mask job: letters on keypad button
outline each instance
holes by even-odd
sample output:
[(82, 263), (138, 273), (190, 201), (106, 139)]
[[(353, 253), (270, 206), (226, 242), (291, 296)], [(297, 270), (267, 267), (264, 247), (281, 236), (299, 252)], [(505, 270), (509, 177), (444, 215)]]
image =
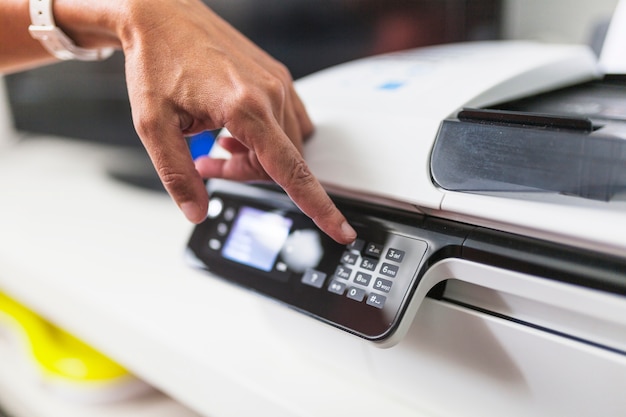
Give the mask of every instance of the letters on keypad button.
[(399, 263), (402, 262), (403, 258), (404, 258), (405, 252), (397, 249), (391, 248), (389, 248), (386, 255), (386, 259), (388, 259)]
[(335, 276), (340, 278), (347, 279), (349, 278), (352, 271), (351, 269), (346, 267), (342, 265), (339, 265), (336, 270), (335, 272)]
[(380, 273), (389, 277), (395, 278), (398, 272), (399, 268), (397, 265), (387, 264), (389, 263), (383, 263), (382, 267), (381, 265)]
[(366, 269), (372, 271), (376, 268), (377, 264), (377, 261), (371, 259), (365, 258), (364, 258), (361, 263), (361, 268)]
[(387, 293), (390, 292), (393, 282), (382, 278), (377, 278), (374, 284), (374, 289), (377, 290), (382, 291)]
[(382, 255), (383, 245), (372, 243), (368, 243), (365, 248), (364, 253), (365, 256), (369, 256), (374, 258), (378, 258)]
[(368, 286), (371, 280), (372, 276), (361, 272), (357, 272), (355, 276), (354, 281), (356, 283), (364, 286)]
[(358, 259), (358, 255), (349, 251), (345, 251), (342, 256), (341, 260), (343, 261), (341, 262), (351, 265), (357, 264), (356, 263)]

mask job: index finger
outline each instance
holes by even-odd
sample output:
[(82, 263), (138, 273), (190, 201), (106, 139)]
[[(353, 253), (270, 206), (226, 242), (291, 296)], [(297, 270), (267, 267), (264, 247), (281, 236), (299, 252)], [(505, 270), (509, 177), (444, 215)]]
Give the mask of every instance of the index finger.
[(272, 142), (261, 140), (260, 143), (272, 144), (268, 146), (255, 147), (255, 152), (260, 163), (271, 178), (281, 186), (301, 211), (313, 220), (318, 227), (336, 241), (343, 244), (350, 243), (355, 240), (357, 234), (336, 206), (317, 179), (310, 170), (303, 157), (279, 126), (275, 124), (266, 134), (277, 139)]

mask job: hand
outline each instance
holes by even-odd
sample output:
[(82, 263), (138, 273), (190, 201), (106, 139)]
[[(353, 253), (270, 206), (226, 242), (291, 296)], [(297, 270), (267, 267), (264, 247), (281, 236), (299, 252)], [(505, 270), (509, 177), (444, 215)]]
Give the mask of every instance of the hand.
[[(201, 177), (219, 177), (237, 180), (272, 179), (282, 187), (292, 199), (321, 229), (338, 242), (349, 243), (357, 236), (309, 169), (301, 153), (303, 138), (312, 132), (313, 126), (293, 86), (291, 77), (286, 68), (266, 54), (197, 0), (154, 1), (129, 1), (126, 20), (118, 29), (126, 60), (126, 75), (133, 118), (136, 129), (165, 187), (190, 221), (201, 222), (207, 213), (208, 196)], [(222, 145), (233, 154), (229, 160), (199, 159), (195, 167), (183, 136), (223, 127), (227, 127), (233, 137), (223, 139)]]

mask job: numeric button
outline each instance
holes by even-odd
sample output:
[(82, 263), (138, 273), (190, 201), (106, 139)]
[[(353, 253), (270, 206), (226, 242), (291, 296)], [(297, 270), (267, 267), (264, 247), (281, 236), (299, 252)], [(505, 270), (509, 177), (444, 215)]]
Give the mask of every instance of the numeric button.
[(351, 269), (346, 267), (342, 265), (340, 265), (336, 268), (335, 275), (336, 277), (344, 279), (349, 279), (350, 275), (352, 271)]
[(341, 257), (341, 261), (346, 264), (353, 265), (355, 265), (358, 259), (358, 255), (349, 251), (345, 251)]
[(385, 279), (379, 278), (377, 278), (374, 284), (374, 289), (388, 293), (390, 292), (393, 282)]
[(376, 266), (377, 266), (378, 262), (374, 260), (366, 258), (364, 258), (361, 263), (361, 268), (372, 271), (375, 270)]
[(368, 243), (365, 248), (364, 253), (365, 256), (369, 256), (376, 259), (380, 258), (383, 249), (383, 245), (372, 243)]
[(360, 285), (367, 286), (368, 286), (371, 280), (372, 276), (361, 272), (357, 272), (354, 278), (354, 282)]
[(361, 302), (365, 297), (365, 290), (360, 288), (350, 287), (347, 293), (347, 297), (353, 300)]
[(386, 255), (386, 259), (396, 262), (401, 263), (405, 255), (405, 252), (397, 249), (391, 248), (389, 248)]
[(389, 277), (394, 278), (397, 276), (399, 269), (400, 268), (396, 265), (389, 264), (387, 263), (383, 263), (382, 267), (381, 265), (380, 273)]

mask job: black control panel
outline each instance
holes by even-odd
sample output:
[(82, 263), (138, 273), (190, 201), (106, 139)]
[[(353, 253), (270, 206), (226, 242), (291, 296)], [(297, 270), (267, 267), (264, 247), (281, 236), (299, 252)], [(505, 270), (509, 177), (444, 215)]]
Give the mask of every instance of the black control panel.
[[(189, 249), (202, 266), (222, 278), (271, 297), (307, 314), (370, 340), (382, 340), (391, 334), (400, 320), (420, 276), (420, 271), (428, 256), (442, 246), (437, 232), (419, 227), (424, 218), (416, 213), (407, 217), (377, 216), (358, 208), (336, 202), (358, 233), (358, 240), (348, 245), (340, 245), (321, 232), (309, 218), (300, 212), (282, 191), (213, 179), (209, 184), (210, 199), (208, 219), (195, 228), (189, 243)], [(462, 230), (458, 237), (445, 236), (446, 244), (462, 240)]]

